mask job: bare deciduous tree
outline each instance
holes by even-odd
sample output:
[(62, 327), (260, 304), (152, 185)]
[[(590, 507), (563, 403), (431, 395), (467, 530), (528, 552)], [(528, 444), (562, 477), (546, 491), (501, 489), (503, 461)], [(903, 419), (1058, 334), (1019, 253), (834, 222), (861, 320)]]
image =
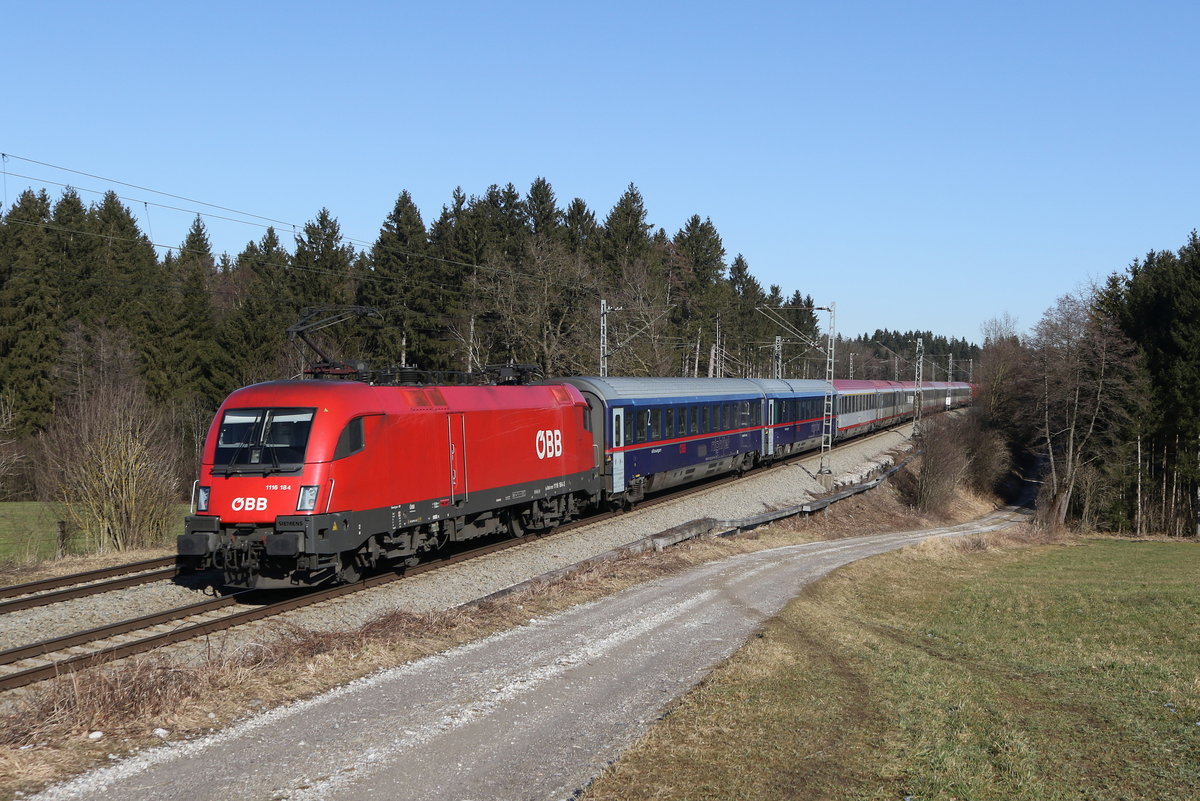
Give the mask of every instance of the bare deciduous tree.
[(481, 272), (475, 289), (485, 297), (490, 319), (494, 321), (492, 333), (497, 349), (516, 362), (536, 362), (546, 376), (588, 373), (595, 371), (598, 323), (592, 321), (598, 314), (597, 271), (582, 259), (569, 253), (561, 242), (547, 237), (533, 237), (526, 247), (523, 268), (520, 272), (496, 266)]
[(14, 412), (14, 403), (12, 397), (4, 394), (0, 399), (0, 498), (4, 497), (8, 491), (7, 480), (15, 471), (18, 465), (24, 458), (23, 452), (19, 449), (17, 440), (12, 436), (15, 427)]
[(174, 505), (179, 502), (179, 443), (174, 436), (165, 411), (147, 398), (127, 345), (107, 331), (82, 332), (75, 339), (77, 364), (92, 363), (92, 369), (82, 373), (61, 404), (54, 424), (39, 436), (35, 460), (39, 490), (45, 500), (60, 503), (74, 534), (98, 551), (123, 550), (163, 542), (174, 521)]
[(1133, 399), (1136, 350), (1111, 319), (1094, 306), (1095, 293), (1088, 297), (1065, 295), (1042, 318), (1035, 330), (1031, 347), (1038, 384), (1038, 414), (1041, 439), (1048, 458), (1049, 476), (1043, 494), (1048, 503), (1039, 505), (1042, 518), (1058, 525), (1065, 524), (1087, 466), (1099, 466), (1118, 458), (1117, 447), (1129, 421), (1129, 410), (1135, 406)]

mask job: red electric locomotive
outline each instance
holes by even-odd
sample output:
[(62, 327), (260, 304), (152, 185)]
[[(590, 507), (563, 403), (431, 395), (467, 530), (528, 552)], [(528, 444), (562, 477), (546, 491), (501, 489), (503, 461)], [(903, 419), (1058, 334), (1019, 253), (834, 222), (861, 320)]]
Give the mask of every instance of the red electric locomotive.
[(183, 568), (222, 568), (227, 585), (251, 588), (308, 586), (331, 581), (355, 581), (367, 567), (388, 560), (411, 560), (456, 540), (545, 529), (576, 516), (581, 508), (598, 503), (603, 485), (586, 402), (573, 386), (372, 386), (355, 381), (273, 381), (236, 390), (221, 406), (209, 430), (195, 497), (197, 513), (188, 517), (177, 547)]

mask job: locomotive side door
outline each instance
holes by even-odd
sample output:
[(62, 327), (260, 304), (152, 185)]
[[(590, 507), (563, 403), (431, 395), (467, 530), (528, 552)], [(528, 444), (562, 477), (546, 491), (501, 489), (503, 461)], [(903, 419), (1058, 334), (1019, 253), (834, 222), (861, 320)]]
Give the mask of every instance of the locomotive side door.
[(456, 503), (467, 500), (469, 496), (469, 490), (467, 478), (465, 415), (461, 413), (452, 413), (447, 415), (449, 458), (449, 496), (452, 503)]
[(612, 416), (612, 489), (613, 493), (623, 492), (625, 488), (625, 475), (624, 452), (618, 449), (623, 447), (625, 442), (624, 410), (620, 408), (612, 408)]

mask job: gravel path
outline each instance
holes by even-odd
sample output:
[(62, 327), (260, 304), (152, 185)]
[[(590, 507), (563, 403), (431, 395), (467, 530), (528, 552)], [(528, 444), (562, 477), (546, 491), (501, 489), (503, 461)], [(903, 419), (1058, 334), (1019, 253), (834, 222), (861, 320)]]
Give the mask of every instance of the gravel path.
[(799, 545), (737, 556), (632, 588), (600, 601), (582, 605), (454, 650), (373, 675), (312, 700), (273, 710), (202, 739), (147, 751), (48, 790), (36, 799), (156, 798), (171, 801), (240, 798), (364, 801), (371, 799), (555, 799), (571, 797), (652, 724), (664, 706), (685, 691), (739, 647), (761, 622), (777, 612), (800, 588), (844, 564), (935, 536), (953, 536), (1010, 526), (1014, 514), (994, 513), (984, 524)]

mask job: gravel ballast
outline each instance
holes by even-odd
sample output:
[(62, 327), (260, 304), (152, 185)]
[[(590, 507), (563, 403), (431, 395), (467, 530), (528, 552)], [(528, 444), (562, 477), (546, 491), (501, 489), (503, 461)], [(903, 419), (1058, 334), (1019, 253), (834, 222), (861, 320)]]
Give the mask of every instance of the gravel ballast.
[[(453, 608), (546, 574), (587, 560), (615, 548), (701, 518), (734, 519), (803, 503), (826, 492), (815, 477), (821, 460), (816, 453), (773, 470), (752, 473), (738, 482), (537, 540), (501, 552), (478, 557), (467, 562), (287, 614), (288, 623), (318, 630), (353, 628), (394, 610), (421, 612)], [(192, 576), (176, 581), (167, 580), (5, 615), (0, 630), (0, 651), (194, 603), (205, 598), (205, 582)], [(887, 462), (884, 453), (908, 447), (909, 425), (862, 440), (844, 443), (830, 453), (831, 471), (839, 484), (853, 484)], [(276, 621), (268, 620), (215, 635), (202, 646), (175, 645), (171, 650), (183, 658), (210, 653), (215, 641), (225, 650), (251, 642)]]

